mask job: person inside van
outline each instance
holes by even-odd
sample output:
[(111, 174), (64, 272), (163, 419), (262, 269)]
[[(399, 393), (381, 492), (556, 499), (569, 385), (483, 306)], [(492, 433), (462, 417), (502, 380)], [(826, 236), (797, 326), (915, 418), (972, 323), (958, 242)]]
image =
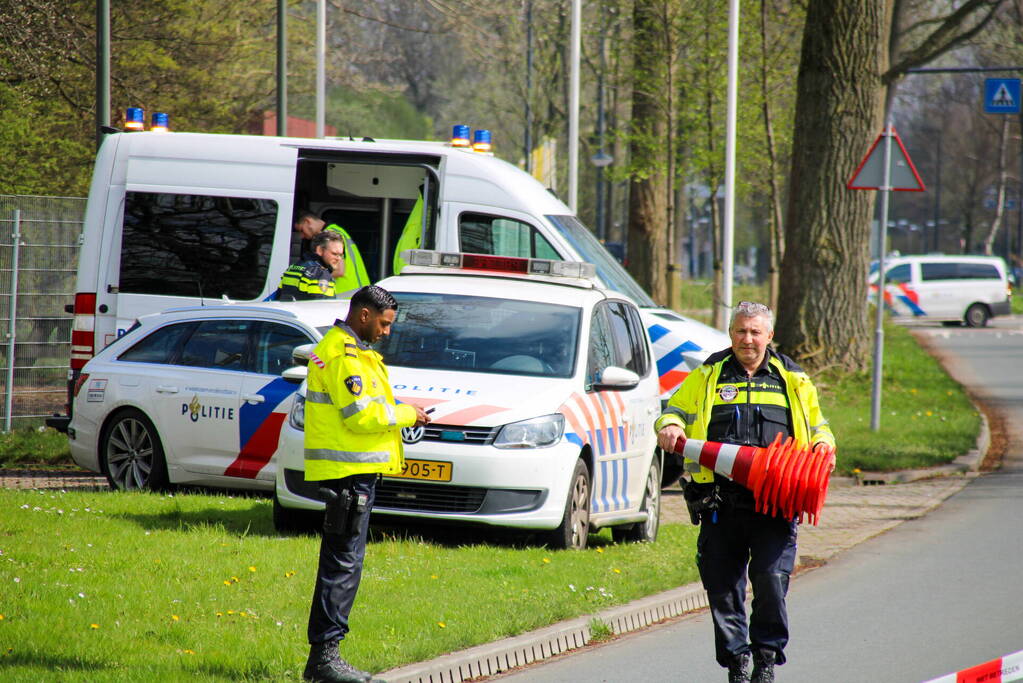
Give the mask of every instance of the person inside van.
[(341, 227), (335, 224), (328, 224), (311, 211), (307, 210), (299, 210), (292, 228), (302, 236), (302, 246), (301, 259), (307, 259), (316, 255), (310, 251), (311, 240), (318, 234), (324, 231), (330, 231), (340, 235), (343, 241), (344, 249), (343, 268), (340, 273), (335, 273), (333, 287), (334, 291), (339, 295), (371, 284), (364, 265), (359, 249), (348, 233)]
[(345, 239), (336, 231), (322, 230), (310, 239), (311, 253), (306, 253), (302, 259), (284, 271), (277, 292), (276, 300), (287, 301), (303, 300), (335, 297), (335, 277), (345, 273)]

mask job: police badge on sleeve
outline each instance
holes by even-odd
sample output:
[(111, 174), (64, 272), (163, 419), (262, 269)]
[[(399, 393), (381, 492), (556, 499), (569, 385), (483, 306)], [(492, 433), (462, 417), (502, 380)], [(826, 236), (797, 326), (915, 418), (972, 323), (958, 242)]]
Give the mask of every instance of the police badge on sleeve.
[(363, 389), (363, 382), (361, 376), (349, 376), (344, 381), (345, 385), (351, 394), (355, 396), (359, 396)]

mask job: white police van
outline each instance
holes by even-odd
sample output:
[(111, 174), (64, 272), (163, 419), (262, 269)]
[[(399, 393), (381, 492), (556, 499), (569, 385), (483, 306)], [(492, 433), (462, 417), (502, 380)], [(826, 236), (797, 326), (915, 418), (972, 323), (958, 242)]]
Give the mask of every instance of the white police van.
[[(991, 317), (1009, 315), (1011, 311), (1011, 285), (1008, 279), (1005, 263), (1000, 257), (932, 254), (899, 256), (885, 259), (885, 305), (895, 318), (911, 318), (939, 321), (947, 324), (964, 323), (971, 327), (985, 327)], [(871, 298), (876, 299), (878, 277), (875, 263), (869, 279)]]
[[(131, 326), (137, 317), (172, 307), (225, 299), (242, 302), (262, 301), (276, 290), (282, 272), (297, 256), (300, 243), (292, 228), (295, 212), (306, 207), (346, 229), (358, 245), (372, 282), (390, 275), (396, 243), (421, 195), (422, 248), (484, 254), (591, 262), (602, 287), (630, 296), (640, 307), (643, 321), (653, 341), (662, 397), (666, 399), (693, 367), (713, 351), (729, 345), (726, 334), (657, 306), (567, 207), (527, 173), (492, 156), (452, 143), (361, 139), (313, 139), (152, 131), (108, 134), (98, 151), (86, 211), (73, 312), (71, 382), (87, 361)], [(50, 420), (53, 426), (66, 428), (67, 418)]]
[[(608, 526), (617, 540), (653, 541), (659, 525), (662, 462), (652, 425), (660, 410), (659, 385), (650, 342), (634, 302), (597, 285), (591, 264), (414, 250), (403, 273), (380, 282), (400, 303), (391, 333), (376, 345), (386, 361), (395, 398), (430, 410), (431, 424), (403, 430), (405, 457), (403, 472), (381, 479), (373, 512), (390, 518), (438, 520), (509, 527), (541, 533), (553, 547), (584, 548), (589, 530)], [(304, 481), (304, 389), (302, 385), (283, 431), (277, 456), (274, 522), (281, 531), (305, 525), (311, 510), (323, 509), (315, 482)], [(295, 352), (307, 359), (311, 346)]]

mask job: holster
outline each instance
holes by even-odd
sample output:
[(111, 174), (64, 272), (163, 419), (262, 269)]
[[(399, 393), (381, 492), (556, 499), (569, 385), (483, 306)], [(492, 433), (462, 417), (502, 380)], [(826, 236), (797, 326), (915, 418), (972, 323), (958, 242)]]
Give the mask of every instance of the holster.
[(348, 533), (353, 505), (355, 497), (349, 489), (343, 489), (339, 492), (326, 487), (320, 487), (319, 494), (326, 502), (323, 526), (323, 532), (329, 534), (344, 535)]
[(682, 480), (683, 493), (689, 513), (692, 525), (699, 525), (704, 513), (711, 513), (719, 508), (722, 502), (717, 484), (712, 483), (702, 484), (687, 480)]

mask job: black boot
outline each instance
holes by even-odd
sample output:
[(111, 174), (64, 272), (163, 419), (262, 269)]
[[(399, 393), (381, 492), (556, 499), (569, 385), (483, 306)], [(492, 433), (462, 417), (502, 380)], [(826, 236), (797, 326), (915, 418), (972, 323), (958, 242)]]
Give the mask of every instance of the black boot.
[(733, 655), (728, 662), (728, 683), (750, 683), (750, 666), (751, 656), (748, 652), (738, 655)]
[(775, 679), (774, 672), (774, 667), (776, 659), (776, 654), (773, 650), (761, 649), (753, 652), (753, 664), (752, 683), (774, 683)]
[(340, 657), (338, 649), (339, 640), (321, 643), (315, 643), (311, 645), (310, 654), (303, 675), (304, 679), (312, 683), (368, 683), (371, 679), (371, 675), (352, 666)]

